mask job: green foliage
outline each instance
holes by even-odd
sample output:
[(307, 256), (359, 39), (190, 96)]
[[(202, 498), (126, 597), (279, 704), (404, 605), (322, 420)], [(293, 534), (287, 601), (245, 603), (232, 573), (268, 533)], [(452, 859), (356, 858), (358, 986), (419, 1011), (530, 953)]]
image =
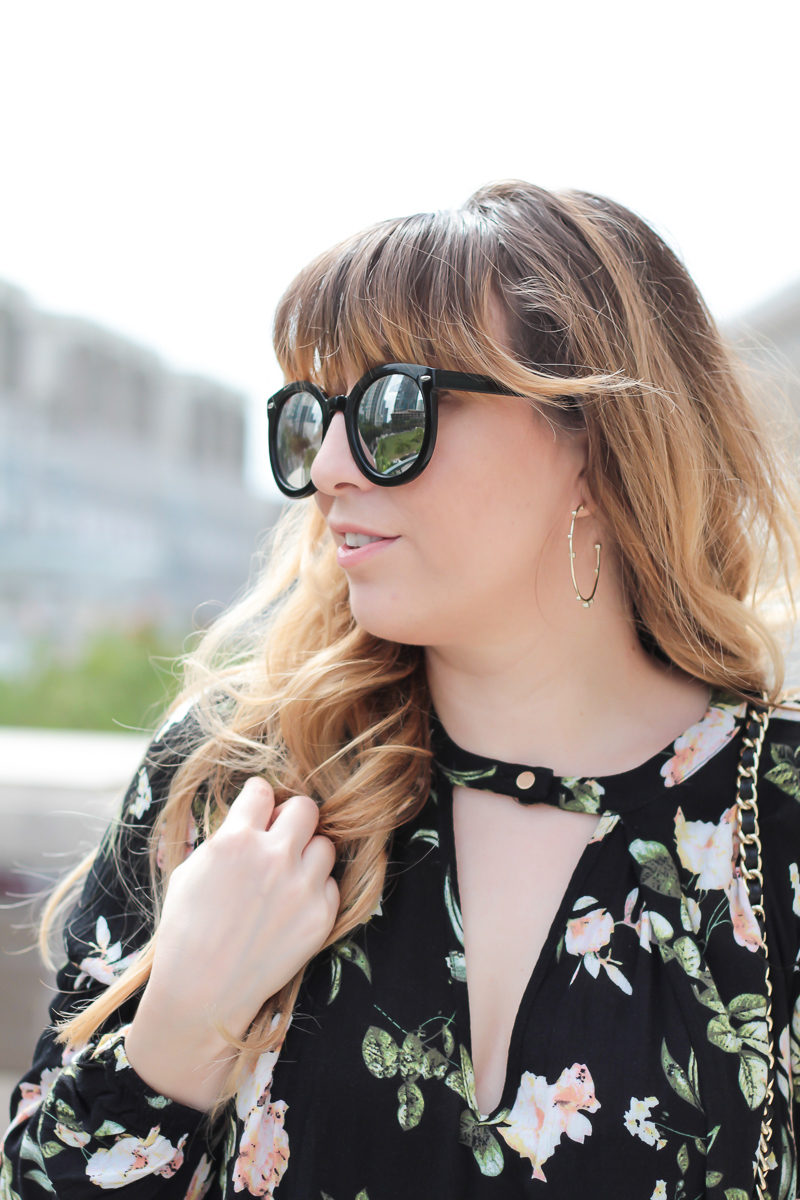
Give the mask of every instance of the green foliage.
[(43, 728), (118, 731), (122, 728), (150, 729), (177, 691), (179, 684), (177, 673), (173, 673), (174, 660), (181, 652), (181, 646), (148, 625), (132, 630), (101, 630), (91, 638), (76, 661), (68, 662), (59, 659), (47, 644), (37, 647), (33, 667), (26, 677), (0, 680), (0, 725)]

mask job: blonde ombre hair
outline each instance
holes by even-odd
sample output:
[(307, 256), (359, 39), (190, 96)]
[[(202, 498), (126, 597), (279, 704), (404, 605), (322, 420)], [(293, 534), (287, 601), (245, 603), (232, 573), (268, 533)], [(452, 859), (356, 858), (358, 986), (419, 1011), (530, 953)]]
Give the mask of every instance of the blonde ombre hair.
[[(644, 221), (614, 201), (579, 191), (552, 193), (522, 181), (484, 186), (462, 208), (382, 222), (316, 258), (289, 286), (275, 316), (275, 347), (287, 379), (311, 379), (330, 391), (340, 389), (346, 372), (393, 360), (486, 374), (527, 397), (563, 430), (582, 429), (588, 437), (588, 488), (616, 547), (626, 597), (645, 647), (696, 678), (744, 697), (777, 696), (782, 680), (782, 654), (759, 611), (757, 594), (792, 579), (800, 544), (793, 474), (768, 441), (763, 414), (683, 265)], [(332, 540), (313, 500), (291, 505), (279, 523), (264, 569), (246, 596), (219, 619), (185, 663), (185, 683), (176, 706), (191, 697), (202, 733), (175, 772), (153, 836), (153, 919), (171, 872), (185, 858), (187, 821), (203, 795), (202, 835), (212, 833), (248, 775), (264, 775), (280, 800), (297, 792), (311, 794), (320, 806), (320, 830), (336, 842), (341, 908), (329, 942), (339, 941), (374, 912), (385, 885), (391, 833), (418, 813), (429, 787), (428, 694), (421, 647), (384, 642), (357, 626), (350, 613), (346, 578), (336, 562)], [(103, 994), (61, 1029), (62, 1039), (81, 1043), (148, 979), (155, 939)], [(302, 972), (264, 1005), (240, 1047), (239, 1070), (253, 1053), (279, 1044), (300, 986)], [(508, 337), (501, 343), (497, 330), (498, 305)], [(155, 865), (159, 838), (165, 860)]]

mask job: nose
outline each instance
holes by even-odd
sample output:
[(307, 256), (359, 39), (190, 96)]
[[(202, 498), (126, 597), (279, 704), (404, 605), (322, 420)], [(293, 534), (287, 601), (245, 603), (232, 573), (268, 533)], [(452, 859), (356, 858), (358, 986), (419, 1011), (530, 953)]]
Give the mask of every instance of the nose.
[(362, 474), (353, 458), (347, 437), (344, 414), (336, 411), (329, 425), (319, 450), (311, 466), (311, 479), (318, 492), (330, 495), (335, 495), (350, 487), (356, 487), (363, 490), (372, 486), (369, 480)]

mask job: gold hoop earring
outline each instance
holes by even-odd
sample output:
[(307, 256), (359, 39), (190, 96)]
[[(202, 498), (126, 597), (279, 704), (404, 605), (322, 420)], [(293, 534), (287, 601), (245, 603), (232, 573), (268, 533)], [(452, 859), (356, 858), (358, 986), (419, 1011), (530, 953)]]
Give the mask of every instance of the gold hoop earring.
[(595, 543), (596, 559), (594, 586), (589, 596), (582, 595), (577, 583), (574, 566), (575, 555), (573, 547), (573, 539), (575, 522), (579, 512), (584, 507), (581, 503), (573, 512), (570, 529), (568, 536), (571, 578), (577, 599), (583, 604), (584, 608), (589, 608), (593, 601), (598, 586), (600, 567), (601, 543)]

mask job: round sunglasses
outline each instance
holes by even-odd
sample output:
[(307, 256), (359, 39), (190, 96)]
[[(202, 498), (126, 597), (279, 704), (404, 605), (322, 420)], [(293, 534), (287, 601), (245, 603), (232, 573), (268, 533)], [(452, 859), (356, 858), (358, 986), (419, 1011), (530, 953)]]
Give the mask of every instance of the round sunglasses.
[(398, 486), (418, 476), (430, 460), (435, 444), (438, 414), (436, 396), (439, 390), (475, 392), (511, 396), (518, 395), (483, 375), (442, 370), (414, 364), (392, 363), (373, 368), (360, 379), (348, 394), (329, 397), (319, 387), (307, 381), (289, 383), (268, 400), (269, 454), (274, 478), (281, 491), (292, 498), (310, 495), (316, 490), (311, 478), (311, 468), (335, 412), (343, 412), (349, 447), (357, 467), (367, 479), (381, 486)]

